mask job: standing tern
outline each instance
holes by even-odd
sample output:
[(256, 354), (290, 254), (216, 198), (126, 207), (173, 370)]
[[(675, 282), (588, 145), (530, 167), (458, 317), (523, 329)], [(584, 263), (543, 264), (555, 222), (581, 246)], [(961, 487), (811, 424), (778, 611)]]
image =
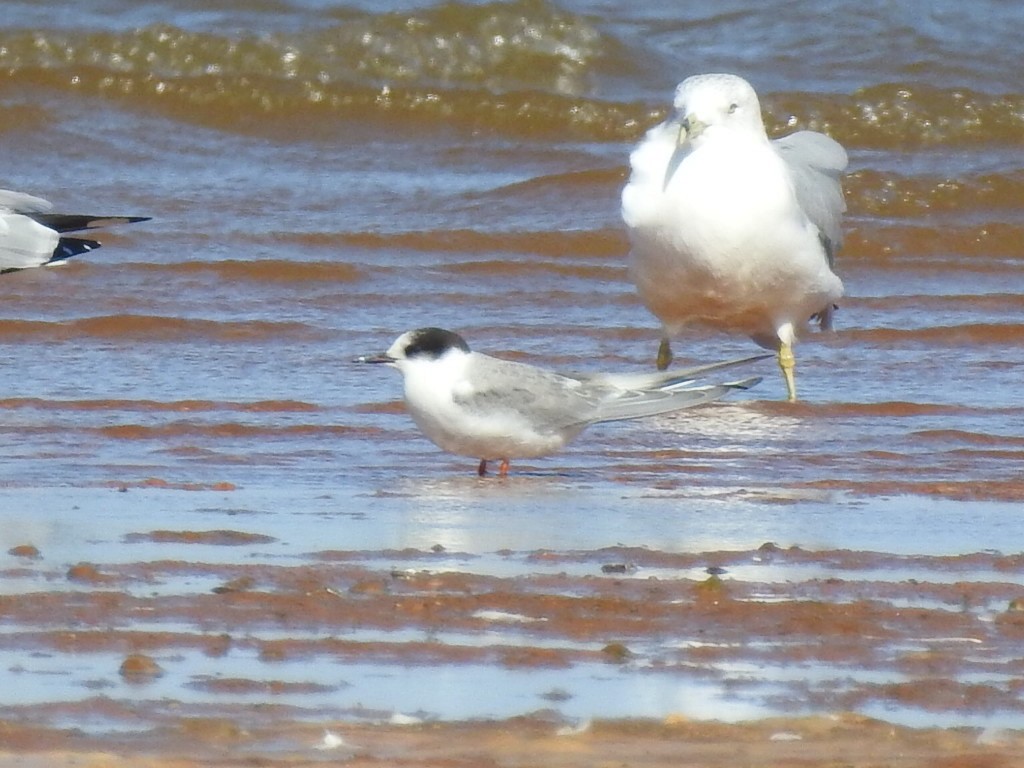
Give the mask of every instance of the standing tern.
[(670, 372), (633, 374), (562, 375), (532, 365), (495, 358), (472, 350), (461, 336), (451, 331), (433, 327), (403, 332), (385, 353), (359, 357), (353, 362), (387, 364), (403, 373), (405, 400), (409, 411), (421, 431), (442, 450), (479, 459), (478, 474), (485, 475), (488, 461), (500, 460), (499, 475), (506, 476), (511, 459), (541, 457), (558, 451), (588, 426), (597, 423), (651, 416), (704, 404), (719, 399), (734, 390), (748, 389), (760, 381), (759, 376), (722, 384), (697, 385), (695, 381), (703, 375), (770, 356), (762, 355)]

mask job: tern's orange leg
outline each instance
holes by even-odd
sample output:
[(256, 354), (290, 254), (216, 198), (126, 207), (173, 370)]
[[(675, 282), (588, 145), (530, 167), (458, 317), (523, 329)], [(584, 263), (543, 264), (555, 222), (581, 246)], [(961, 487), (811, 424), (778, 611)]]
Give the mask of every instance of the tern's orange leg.
[(478, 471), (478, 476), (483, 477), (487, 474), (487, 459), (481, 459), (478, 468), (477, 473)]
[(508, 473), (510, 463), (509, 459), (502, 459), (499, 468), (499, 477), (506, 477)]

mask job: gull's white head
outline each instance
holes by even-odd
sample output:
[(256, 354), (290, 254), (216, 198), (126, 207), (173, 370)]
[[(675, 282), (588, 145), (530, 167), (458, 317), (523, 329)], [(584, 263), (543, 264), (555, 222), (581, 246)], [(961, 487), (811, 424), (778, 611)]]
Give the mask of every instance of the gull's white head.
[(688, 142), (695, 144), (707, 139), (732, 132), (753, 135), (766, 136), (758, 98), (750, 83), (739, 76), (728, 74), (705, 74), (689, 77), (677, 86), (674, 99), (674, 119), (680, 123), (679, 143)]
[(387, 364), (397, 368), (404, 373), (412, 367), (463, 358), (470, 353), (469, 346), (461, 336), (451, 331), (434, 327), (429, 327), (405, 332), (395, 340), (384, 354), (357, 357), (355, 362)]

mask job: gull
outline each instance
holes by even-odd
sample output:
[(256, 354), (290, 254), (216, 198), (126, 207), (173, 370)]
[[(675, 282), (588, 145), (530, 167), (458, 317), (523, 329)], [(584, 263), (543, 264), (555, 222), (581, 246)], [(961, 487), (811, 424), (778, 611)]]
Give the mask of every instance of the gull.
[(0, 189), (0, 273), (4, 273), (59, 263), (76, 255), (99, 248), (101, 244), (97, 241), (75, 236), (65, 236), (65, 233), (83, 231), (111, 225), (147, 221), (150, 217), (102, 216), (53, 213), (51, 204), (44, 199), (20, 192)]
[(796, 400), (793, 346), (799, 332), (815, 318), (823, 329), (830, 329), (835, 302), (843, 295), (843, 284), (833, 271), (835, 255), (842, 241), (841, 220), (845, 207), (839, 178), (848, 161), (844, 147), (823, 134), (805, 130), (771, 141), (767, 138), (756, 93), (746, 80), (731, 74), (707, 74), (687, 78), (676, 89), (672, 112), (665, 122), (651, 129), (630, 155), (631, 174), (622, 194), (622, 213), (631, 241), (630, 272), (642, 301), (664, 326), (656, 364), (663, 371), (672, 360), (669, 339), (690, 324), (702, 324), (721, 330), (746, 334), (762, 347), (776, 351), (790, 401)]
[(444, 451), (479, 459), (478, 475), (486, 475), (488, 460), (500, 460), (499, 475), (506, 476), (511, 459), (540, 457), (556, 452), (591, 424), (650, 416), (700, 405), (720, 398), (734, 390), (747, 389), (761, 380), (755, 377), (725, 384), (695, 385), (695, 380), (706, 374), (766, 358), (768, 354), (669, 372), (632, 374), (560, 374), (528, 364), (500, 359), (473, 351), (458, 333), (430, 326), (402, 333), (384, 354), (359, 356), (353, 362), (384, 364), (397, 368), (403, 374), (405, 402), (412, 418), (427, 438)]

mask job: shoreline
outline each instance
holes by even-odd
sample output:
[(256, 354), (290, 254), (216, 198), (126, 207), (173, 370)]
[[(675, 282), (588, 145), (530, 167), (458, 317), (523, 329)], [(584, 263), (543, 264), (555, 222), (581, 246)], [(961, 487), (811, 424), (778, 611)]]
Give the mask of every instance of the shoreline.
[(76, 732), (1, 721), (0, 765), (24, 768), (61, 765), (148, 766), (155, 768), (186, 768), (190, 766), (261, 766), (299, 768), (342, 762), (348, 766), (380, 766), (442, 768), (461, 765), (520, 766), (541, 764), (572, 768), (595, 765), (658, 768), (687, 764), (726, 768), (738, 765), (828, 767), (840, 765), (856, 768), (881, 765), (1014, 767), (1024, 765), (1024, 731), (964, 728), (954, 729), (912, 729), (850, 714), (793, 718), (776, 718), (732, 724), (672, 717), (661, 720), (597, 720), (575, 729), (562, 729), (540, 715), (506, 720), (396, 725), (335, 722), (323, 727), (289, 721), (248, 729), (227, 718), (182, 718), (148, 734), (88, 736)]

